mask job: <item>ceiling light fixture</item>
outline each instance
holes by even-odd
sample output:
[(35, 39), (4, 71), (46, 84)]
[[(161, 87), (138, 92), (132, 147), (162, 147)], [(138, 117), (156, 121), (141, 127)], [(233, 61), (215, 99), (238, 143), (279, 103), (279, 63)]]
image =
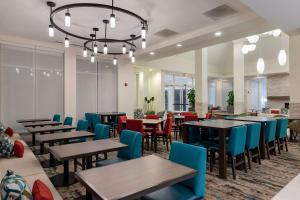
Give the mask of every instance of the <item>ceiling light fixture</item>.
[(220, 31), (218, 31), (213, 34), (217, 37), (220, 37), (222, 34), (222, 32)]
[(183, 44), (179, 43), (175, 46), (180, 47), (182, 47), (182, 45)]
[(254, 44), (258, 42), (259, 40), (259, 35), (251, 35), (253, 36), (246, 37), (246, 38), (250, 44)]
[(95, 57), (93, 53), (91, 56), (91, 63), (94, 63), (95, 61)]
[(151, 52), (148, 54), (152, 55), (155, 55), (155, 52)]
[(274, 37), (276, 37), (280, 36), (280, 35), (282, 31), (280, 29), (276, 29), (272, 31)]
[(249, 50), (248, 47), (249, 46), (245, 44), (243, 45), (241, 50), (244, 55), (248, 54)]
[(64, 41), (64, 44), (65, 48), (68, 48), (70, 44), (69, 41), (68, 36), (67, 38), (67, 34)]
[(87, 49), (85, 47), (83, 50), (83, 57), (87, 57)]
[[(148, 24), (146, 20), (140, 16), (133, 12), (119, 7), (115, 7), (113, 0), (111, 5), (95, 3), (75, 3), (63, 5), (59, 7), (56, 7), (56, 3), (48, 1), (47, 4), (50, 9), (50, 13), (49, 17), (50, 23), (49, 28), (48, 26), (49, 37), (54, 37), (54, 28), (60, 32), (66, 35), (65, 42), (66, 48), (69, 44), (69, 37), (77, 38), (83, 41), (83, 46), (84, 50), (91, 52), (93, 56), (97, 53), (112, 55), (114, 57), (118, 55), (122, 55), (127, 53), (126, 47), (121, 47), (125, 45), (129, 45), (128, 49), (132, 49), (132, 57), (136, 47), (133, 41), (143, 39), (146, 39), (146, 36), (148, 28)], [(97, 9), (97, 12), (105, 12), (105, 10), (109, 10), (111, 12), (109, 20), (105, 20), (105, 38), (93, 37), (89, 38), (79, 32), (86, 32), (85, 30), (79, 31), (77, 33), (65, 28), (71, 26), (71, 15), (69, 9), (75, 8), (90, 8)], [(108, 37), (107, 32), (107, 24), (110, 23), (110, 27), (113, 28), (116, 26), (116, 18), (115, 13), (121, 13), (120, 17), (128, 17), (136, 19), (141, 25), (139, 29), (132, 28), (132, 33), (137, 32), (137, 30), (141, 30), (140, 34), (130, 38), (122, 36), (119, 38)], [(61, 12), (65, 13), (64, 26), (60, 26), (55, 22), (58, 18), (59, 13), (63, 13)], [(112, 49), (107, 50), (111, 43), (120, 44), (119, 51)], [(99, 51), (99, 43), (103, 43), (103, 52)], [(145, 46), (145, 40), (142, 40), (142, 47)], [(126, 18), (124, 21), (128, 21)]]
[(113, 65), (115, 65), (116, 67), (117, 63), (117, 58), (115, 56), (113, 59)]
[(127, 45), (123, 44), (122, 49), (122, 54), (126, 54), (126, 50), (127, 52), (126, 47), (126, 46)]
[(131, 62), (134, 63), (135, 63), (135, 58), (134, 54), (131, 58)]
[(145, 49), (146, 47), (146, 39), (142, 39), (142, 48)]
[(283, 49), (282, 48), (279, 52), (278, 57), (278, 61), (280, 66), (284, 66), (286, 64), (287, 60), (287, 54), (285, 50)]
[(260, 57), (257, 62), (257, 70), (258, 74), (263, 74), (265, 68), (265, 64), (263, 59), (264, 58)]
[(250, 45), (246, 45), (248, 46), (248, 50), (250, 51), (254, 51), (256, 49), (256, 45), (254, 44), (248, 44)]

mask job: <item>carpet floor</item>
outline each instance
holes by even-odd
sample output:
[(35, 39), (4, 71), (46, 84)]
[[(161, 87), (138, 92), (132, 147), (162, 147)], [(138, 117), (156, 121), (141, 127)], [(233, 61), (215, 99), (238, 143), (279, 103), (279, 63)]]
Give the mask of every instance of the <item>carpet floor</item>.
[[(205, 200), (266, 200), (270, 199), (294, 177), (300, 172), (300, 146), (296, 143), (288, 143), (289, 151), (281, 153), (281, 155), (271, 156), (271, 160), (263, 160), (261, 165), (254, 163), (252, 165), (252, 170), (248, 170), (248, 173), (237, 170), (237, 176), (236, 180), (233, 180), (230, 166), (227, 168), (228, 178), (227, 180), (223, 180), (217, 177), (218, 170), (216, 166), (213, 173), (209, 172), (207, 165), (206, 188), (206, 193)], [(67, 187), (58, 187), (57, 189), (63, 198), (67, 200), (75, 199), (85, 194), (85, 188), (79, 183), (77, 183)], [(158, 144), (158, 149), (157, 153), (150, 151), (145, 151), (144, 156), (154, 154), (168, 159), (168, 153), (160, 141)], [(50, 177), (63, 172), (63, 165), (51, 168), (44, 168), (46, 174)], [(40, 162), (49, 159), (48, 153), (43, 155), (37, 155)], [(114, 158), (117, 153), (109, 153), (107, 158)], [(70, 162), (70, 171), (73, 171), (73, 162)], [(38, 147), (32, 147), (33, 151), (38, 150)]]

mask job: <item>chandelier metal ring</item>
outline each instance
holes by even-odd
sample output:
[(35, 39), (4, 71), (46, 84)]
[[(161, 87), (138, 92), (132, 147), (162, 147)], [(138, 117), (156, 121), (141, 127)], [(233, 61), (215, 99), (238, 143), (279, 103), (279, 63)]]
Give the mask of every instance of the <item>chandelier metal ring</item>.
[[(147, 21), (138, 15), (130, 11), (117, 7), (103, 4), (91, 3), (76, 3), (74, 4), (70, 4), (64, 5), (53, 10), (50, 15), (50, 23), (58, 30), (65, 34), (79, 39), (86, 40), (91, 40), (90, 38), (75, 34), (68, 31), (67, 31), (56, 24), (53, 18), (56, 14), (62, 11), (67, 10), (71, 8), (93, 7), (96, 8), (103, 8), (109, 10), (113, 9), (114, 11), (118, 11), (131, 16), (139, 20), (148, 31), (148, 26)], [(133, 40), (137, 40), (141, 38), (141, 35), (139, 35), (134, 38), (119, 39), (113, 39), (107, 38), (106, 41), (107, 43), (116, 42), (125, 42), (125, 43)], [(51, 2), (47, 2), (47, 6), (54, 7), (56, 3)], [(100, 38), (102, 39), (98, 39), (96, 40), (103, 43), (105, 39)]]

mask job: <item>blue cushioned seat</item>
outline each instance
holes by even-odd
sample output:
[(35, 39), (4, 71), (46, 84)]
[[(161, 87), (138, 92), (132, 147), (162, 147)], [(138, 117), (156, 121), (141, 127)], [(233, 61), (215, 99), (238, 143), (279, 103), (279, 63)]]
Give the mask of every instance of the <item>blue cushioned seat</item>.
[(96, 166), (104, 166), (113, 163), (121, 162), (121, 161), (133, 159), (141, 157), (142, 153), (141, 151), (142, 141), (142, 134), (138, 132), (129, 130), (123, 130), (120, 137), (120, 142), (129, 146), (127, 147), (119, 150), (117, 155), (117, 159), (112, 160), (108, 161), (100, 161), (96, 163)]
[[(265, 142), (267, 154), (268, 159), (270, 159), (270, 154), (273, 149), (273, 151), (276, 156), (276, 152), (275, 148), (276, 144), (275, 145), (276, 135), (276, 130), (277, 122), (276, 120), (266, 121), (265, 136)], [(272, 143), (271, 147), (270, 144), (270, 143)]]
[[(79, 120), (78, 120), (77, 124), (76, 131), (87, 131), (88, 129), (88, 124), (87, 120), (81, 119)], [(86, 141), (86, 138), (80, 138), (78, 139), (73, 139), (69, 140), (69, 143), (84, 142)]]
[(60, 117), (62, 117), (58, 114), (54, 114), (52, 121), (59, 122), (60, 122)]
[(65, 117), (64, 124), (65, 125), (73, 126), (72, 125), (73, 118), (71, 117)]
[[(248, 161), (249, 169), (251, 169), (251, 166), (252, 158), (257, 158), (256, 160), (260, 165), (261, 163), (260, 151), (259, 147), (261, 128), (261, 123), (250, 123), (252, 124), (247, 124), (247, 130), (246, 145), (246, 149)], [(252, 150), (256, 150), (256, 154), (255, 151)]]
[(205, 194), (205, 189), (206, 167), (206, 155), (207, 153), (205, 148), (177, 142), (173, 142), (171, 148), (169, 159), (174, 162), (194, 169), (198, 171), (197, 175), (192, 178), (187, 180), (159, 190), (151, 193), (141, 198), (144, 200), (188, 200), (193, 200), (200, 199), (204, 198)]
[(278, 146), (278, 150), (279, 154), (281, 153), (281, 149), (283, 146), (283, 142), (285, 143), (286, 151), (288, 151), (287, 142), (287, 134), (288, 122), (288, 118), (279, 118), (281, 119), (277, 119), (276, 133), (275, 138), (276, 136), (276, 141)]
[(92, 126), (93, 121), (92, 123), (93, 120), (93, 113), (85, 113), (85, 118), (88, 122), (88, 129), (91, 130), (93, 129)]
[(95, 135), (94, 140), (107, 139), (109, 138), (109, 127), (110, 129), (109, 125), (99, 124), (98, 123), (95, 127)]

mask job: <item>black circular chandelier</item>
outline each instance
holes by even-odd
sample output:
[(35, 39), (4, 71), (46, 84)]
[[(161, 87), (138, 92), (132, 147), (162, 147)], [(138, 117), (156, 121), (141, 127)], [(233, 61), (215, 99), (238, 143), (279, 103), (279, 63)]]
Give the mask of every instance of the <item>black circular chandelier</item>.
[[(54, 37), (54, 28), (66, 35), (65, 37), (64, 44), (65, 48), (69, 48), (70, 42), (69, 37), (73, 37), (84, 41), (83, 44), (83, 57), (88, 57), (88, 50), (91, 54), (91, 62), (94, 63), (96, 54), (113, 55), (113, 64), (117, 66), (117, 60), (116, 56), (121, 55), (128, 54), (133, 64), (135, 62), (135, 58), (134, 53), (136, 49), (136, 44), (135, 46), (134, 41), (141, 39), (142, 48), (146, 48), (146, 33), (148, 29), (147, 21), (138, 15), (128, 10), (114, 6), (114, 0), (112, 0), (112, 4), (108, 5), (95, 3), (77, 3), (64, 5), (59, 7), (55, 8), (56, 4), (53, 2), (48, 1), (47, 4), (50, 8), (50, 23), (48, 31), (49, 31), (49, 37)], [(65, 12), (65, 22), (64, 24), (66, 28), (71, 27), (71, 15), (70, 10), (74, 8), (93, 8), (110, 10), (111, 12), (109, 19), (104, 19), (100, 21), (103, 25), (104, 29), (104, 37), (100, 37), (96, 34), (100, 31), (98, 27), (94, 27), (91, 29), (91, 33), (88, 37), (84, 35), (73, 33), (60, 26), (55, 23), (54, 18), (55, 15), (61, 12)], [(109, 38), (107, 35), (107, 29), (109, 25), (111, 29), (116, 27), (116, 18), (115, 11), (135, 18), (141, 25), (141, 35), (136, 35), (132, 34), (126, 38), (118, 39)], [(120, 44), (120, 51), (116, 52), (112, 52), (108, 50), (109, 44), (114, 43)], [(103, 43), (103, 51), (99, 50), (97, 43)], [(128, 50), (127, 45), (129, 48)]]

